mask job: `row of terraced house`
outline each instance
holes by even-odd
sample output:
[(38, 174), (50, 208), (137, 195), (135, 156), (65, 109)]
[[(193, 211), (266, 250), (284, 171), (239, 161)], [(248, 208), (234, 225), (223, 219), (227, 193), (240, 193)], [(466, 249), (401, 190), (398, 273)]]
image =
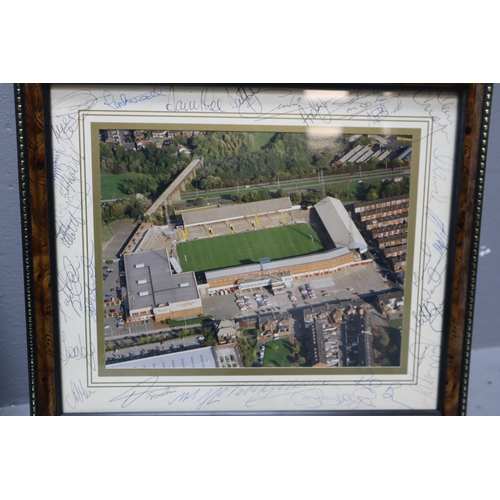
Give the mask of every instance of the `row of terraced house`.
[(354, 212), (357, 216), (357, 222), (370, 236), (372, 240), (376, 242), (384, 257), (388, 259), (396, 273), (406, 270), (407, 235), (408, 227), (409, 195), (403, 195), (395, 197), (365, 202), (354, 205)]

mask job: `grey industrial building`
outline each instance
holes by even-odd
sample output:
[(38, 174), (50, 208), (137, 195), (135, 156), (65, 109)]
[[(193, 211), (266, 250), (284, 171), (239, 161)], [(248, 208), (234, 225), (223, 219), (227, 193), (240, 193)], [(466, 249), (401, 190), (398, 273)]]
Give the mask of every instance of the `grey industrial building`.
[(128, 295), (128, 314), (127, 321), (138, 321), (155, 317), (156, 321), (189, 317), (195, 316), (202, 313), (202, 305), (194, 273), (190, 272), (175, 274), (172, 271), (166, 248), (127, 254), (123, 256), (127, 283)]

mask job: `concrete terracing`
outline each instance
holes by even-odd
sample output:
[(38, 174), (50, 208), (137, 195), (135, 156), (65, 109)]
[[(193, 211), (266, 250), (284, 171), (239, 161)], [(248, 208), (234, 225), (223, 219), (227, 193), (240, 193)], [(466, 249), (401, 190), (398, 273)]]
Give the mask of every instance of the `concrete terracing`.
[(154, 215), (167, 201), (172, 202), (181, 200), (181, 192), (184, 191), (185, 182), (186, 182), (194, 178), (196, 168), (203, 164), (203, 157), (196, 157), (177, 177), (158, 198), (144, 214), (146, 216)]

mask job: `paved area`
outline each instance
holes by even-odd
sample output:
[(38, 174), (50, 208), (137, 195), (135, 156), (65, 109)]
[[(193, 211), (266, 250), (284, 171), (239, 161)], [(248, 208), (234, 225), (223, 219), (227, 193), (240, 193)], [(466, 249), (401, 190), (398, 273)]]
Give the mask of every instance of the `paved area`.
[[(202, 297), (204, 312), (220, 319), (238, 318), (257, 314), (273, 312), (281, 312), (294, 307), (300, 307), (311, 304), (318, 304), (343, 299), (355, 299), (360, 295), (366, 294), (372, 291), (389, 290), (389, 286), (374, 266), (369, 265), (351, 268), (333, 274), (294, 280), (292, 289), (297, 299), (295, 306), (290, 300), (287, 293), (277, 295), (273, 295), (265, 290), (258, 290), (232, 293), (228, 295), (218, 295), (211, 297), (206, 296)], [(248, 296), (252, 308), (241, 312), (236, 303), (236, 293)], [(316, 299), (309, 298), (303, 299), (298, 287), (312, 284), (316, 294)], [(259, 309), (253, 293), (265, 294), (270, 304)]]

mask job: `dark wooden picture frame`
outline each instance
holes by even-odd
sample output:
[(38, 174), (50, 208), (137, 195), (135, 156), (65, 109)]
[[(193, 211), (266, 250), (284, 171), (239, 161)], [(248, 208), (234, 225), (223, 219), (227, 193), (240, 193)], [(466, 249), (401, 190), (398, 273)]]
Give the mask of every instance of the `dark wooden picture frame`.
[[(54, 188), (50, 179), (50, 85), (38, 84), (15, 84), (15, 92), (18, 134), (19, 170), (25, 279), (31, 400), (31, 415), (61, 415), (63, 411), (60, 377), (60, 342), (57, 329), (57, 288), (55, 262), (55, 238), (52, 201)], [(492, 84), (432, 84), (404, 85), (374, 85), (373, 89), (432, 89), (457, 91), (463, 103), (458, 130), (458, 140), (460, 147), (456, 163), (460, 173), (454, 187), (456, 203), (452, 209), (451, 233), (453, 244), (448, 255), (449, 281), (447, 286), (448, 300), (445, 309), (445, 323), (439, 382), (440, 397), (437, 409), (429, 413), (440, 415), (465, 415), (470, 364), (472, 328), (479, 248), (479, 237), (492, 89)], [(358, 414), (371, 413), (411, 414), (419, 411), (374, 411), (348, 411)], [(351, 85), (346, 88), (373, 88), (369, 85)], [(269, 413), (278, 414), (285, 413), (278, 410)]]

